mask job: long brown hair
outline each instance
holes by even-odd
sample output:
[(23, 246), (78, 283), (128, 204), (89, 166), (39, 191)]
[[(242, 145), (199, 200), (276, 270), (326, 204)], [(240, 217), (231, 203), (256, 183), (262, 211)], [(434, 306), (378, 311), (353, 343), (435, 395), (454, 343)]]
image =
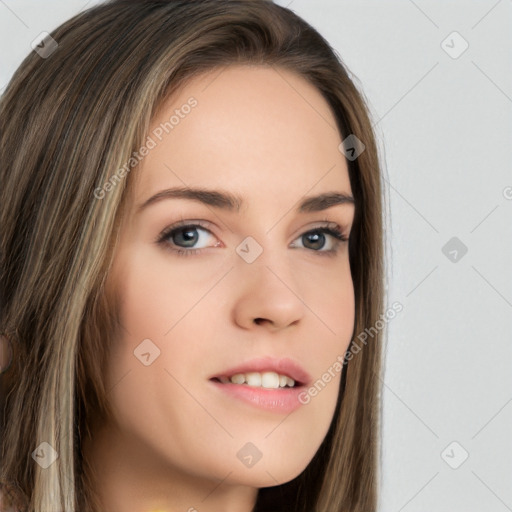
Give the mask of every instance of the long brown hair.
[[(381, 175), (378, 153), (366, 104), (340, 59), (320, 34), (292, 11), (264, 0), (112, 0), (78, 14), (50, 34), (58, 45), (46, 59), (32, 51), (17, 70), (0, 101), (0, 333), (6, 333), (13, 346), (13, 364), (2, 377), (5, 400), (0, 479), (25, 495), (29, 511), (99, 511), (81, 453), (81, 442), (91, 432), (92, 413), (107, 418), (110, 413), (103, 377), (110, 337), (116, 330), (116, 298), (106, 296), (105, 283), (115, 250), (119, 221), (133, 171), (127, 172), (105, 195), (98, 192), (145, 142), (152, 117), (165, 99), (193, 76), (239, 62), (292, 70), (317, 87), (332, 109), (342, 140), (353, 133), (366, 147), (357, 159), (348, 160), (349, 176), (357, 209), (348, 247), (356, 304), (354, 336), (375, 324), (384, 308)], [(330, 429), (312, 461), (298, 477), (284, 485), (259, 490), (255, 511), (328, 512), (367, 512), (376, 511), (379, 467), (381, 336), (379, 332), (344, 366), (336, 410)], [(45, 441), (59, 454), (57, 460), (44, 470), (31, 455)]]

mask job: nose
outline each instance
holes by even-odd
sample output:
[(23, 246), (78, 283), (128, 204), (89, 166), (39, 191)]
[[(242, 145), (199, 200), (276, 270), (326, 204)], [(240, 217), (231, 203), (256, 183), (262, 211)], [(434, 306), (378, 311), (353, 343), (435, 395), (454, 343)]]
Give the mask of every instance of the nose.
[(245, 329), (252, 329), (256, 326), (273, 331), (281, 330), (289, 326), (298, 325), (305, 313), (306, 307), (300, 295), (296, 281), (286, 261), (279, 263), (265, 251), (254, 263), (247, 263), (242, 260), (238, 261), (234, 278), (238, 284), (234, 287), (235, 297), (233, 309), (234, 321), (241, 327)]

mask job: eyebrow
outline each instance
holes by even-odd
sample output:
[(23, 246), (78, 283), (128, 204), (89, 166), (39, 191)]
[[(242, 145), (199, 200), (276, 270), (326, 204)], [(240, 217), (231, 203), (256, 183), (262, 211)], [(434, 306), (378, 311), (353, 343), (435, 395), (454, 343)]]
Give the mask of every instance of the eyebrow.
[[(186, 199), (196, 201), (212, 207), (228, 211), (232, 211), (239, 212), (244, 203), (241, 197), (226, 191), (198, 188), (178, 187), (163, 190), (150, 197), (138, 206), (137, 214), (151, 205), (166, 199)], [(337, 205), (346, 204), (356, 204), (353, 196), (344, 192), (328, 192), (313, 196), (307, 196), (301, 201), (296, 209), (298, 213), (308, 213), (321, 211)]]

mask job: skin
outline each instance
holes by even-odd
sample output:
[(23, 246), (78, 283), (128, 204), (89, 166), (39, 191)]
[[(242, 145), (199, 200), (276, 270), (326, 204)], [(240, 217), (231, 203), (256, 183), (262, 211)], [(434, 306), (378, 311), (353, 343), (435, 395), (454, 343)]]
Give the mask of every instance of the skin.
[[(106, 509), (119, 512), (150, 511), (249, 512), (254, 505), (258, 488), (286, 483), (300, 474), (312, 459), (330, 427), (338, 395), (340, 372), (310, 402), (289, 414), (264, 410), (234, 399), (212, 387), (209, 377), (258, 356), (292, 357), (317, 381), (347, 348), (354, 328), (354, 292), (349, 261), (348, 242), (338, 242), (336, 253), (329, 257), (325, 251), (336, 246), (337, 240), (329, 234), (315, 244), (304, 234), (333, 222), (348, 236), (353, 222), (354, 204), (339, 204), (317, 213), (296, 213), (296, 203), (304, 197), (334, 191), (352, 195), (346, 160), (338, 148), (342, 140), (329, 106), (315, 87), (291, 72), (270, 67), (237, 65), (196, 77), (166, 101), (152, 122), (151, 131), (194, 96), (199, 104), (152, 149), (132, 175), (131, 192), (108, 285), (120, 295), (119, 309), (123, 330), (113, 346), (106, 379), (116, 422), (98, 428), (84, 452), (96, 474), (96, 489)], [(188, 199), (165, 199), (137, 212), (137, 207), (157, 192), (175, 186), (203, 187), (226, 190), (243, 197), (245, 205), (239, 212), (219, 209)], [(198, 227), (197, 255), (179, 256), (170, 248), (190, 250), (181, 238), (168, 237), (167, 246), (155, 242), (161, 232), (181, 219), (208, 222), (207, 231)], [(255, 261), (249, 264), (234, 250), (249, 235), (264, 249)], [(160, 356), (146, 367), (133, 352), (147, 338), (160, 349)], [(261, 451), (263, 457), (249, 469), (235, 455), (249, 441)]]

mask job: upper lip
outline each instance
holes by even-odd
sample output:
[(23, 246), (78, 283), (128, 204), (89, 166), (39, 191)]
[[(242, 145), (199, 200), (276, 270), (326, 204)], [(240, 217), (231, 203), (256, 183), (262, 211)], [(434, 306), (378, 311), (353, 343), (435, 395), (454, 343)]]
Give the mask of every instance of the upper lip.
[(224, 370), (212, 376), (211, 379), (218, 378), (223, 376), (230, 377), (236, 374), (252, 372), (257, 372), (272, 371), (277, 373), (286, 375), (293, 379), (297, 385), (308, 385), (311, 381), (311, 376), (300, 365), (290, 358), (275, 358), (268, 356), (249, 360), (241, 364)]

